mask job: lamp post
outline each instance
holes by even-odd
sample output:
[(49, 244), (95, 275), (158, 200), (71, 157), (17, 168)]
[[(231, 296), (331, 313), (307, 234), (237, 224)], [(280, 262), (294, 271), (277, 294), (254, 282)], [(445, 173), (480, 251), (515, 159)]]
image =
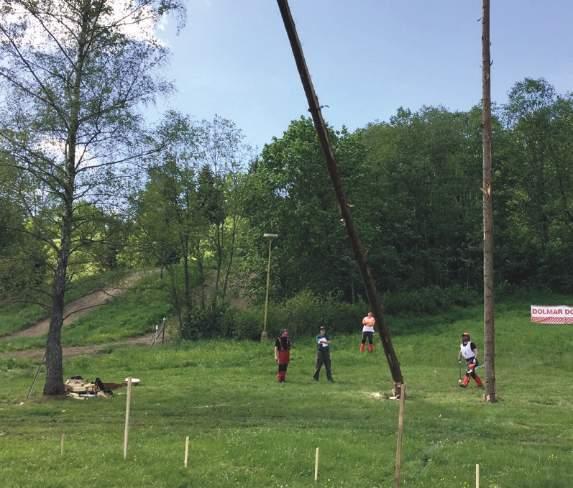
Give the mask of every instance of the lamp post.
[(268, 258), (267, 271), (266, 292), (264, 312), (263, 330), (261, 334), (261, 341), (267, 340), (267, 320), (268, 304), (270, 281), (271, 253), (272, 240), (278, 237), (278, 234), (264, 233), (263, 237), (268, 240)]

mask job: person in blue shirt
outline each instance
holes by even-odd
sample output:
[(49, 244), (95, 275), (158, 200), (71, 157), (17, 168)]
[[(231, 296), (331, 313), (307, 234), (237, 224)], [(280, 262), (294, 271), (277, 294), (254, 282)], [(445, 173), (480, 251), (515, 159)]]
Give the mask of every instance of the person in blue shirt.
[(333, 382), (331, 367), (330, 350), (330, 346), (331, 342), (329, 337), (326, 333), (326, 327), (321, 325), (319, 333), (316, 337), (317, 351), (315, 371), (313, 378), (315, 381), (319, 381), (320, 370), (324, 364), (325, 367), (328, 382)]

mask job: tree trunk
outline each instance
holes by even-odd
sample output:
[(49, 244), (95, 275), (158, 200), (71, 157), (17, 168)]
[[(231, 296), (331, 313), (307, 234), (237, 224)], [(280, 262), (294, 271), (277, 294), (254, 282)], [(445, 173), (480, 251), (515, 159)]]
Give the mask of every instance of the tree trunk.
[(82, 19), (81, 29), (78, 38), (78, 50), (74, 73), (73, 83), (70, 88), (69, 123), (66, 142), (65, 161), (65, 182), (63, 194), (63, 209), (61, 233), (61, 245), (54, 278), (51, 317), (46, 347), (46, 381), (44, 388), (44, 395), (59, 395), (64, 393), (63, 374), (63, 357), (61, 343), (61, 331), (63, 324), (63, 320), (67, 271), (70, 254), (74, 221), (74, 203), (76, 187), (76, 152), (80, 125), (79, 118), (81, 103), (81, 90), (83, 70), (86, 57), (85, 49), (87, 32), (89, 31), (89, 16), (86, 12)]
[(177, 266), (172, 264), (165, 267), (168, 273), (170, 278), (171, 284), (170, 288), (171, 288), (172, 301), (175, 307), (177, 315), (179, 325), (180, 335), (184, 334), (183, 333), (184, 326), (181, 302), (179, 298), (179, 294), (177, 288), (177, 276), (176, 274)]
[(338, 172), (336, 160), (332, 150), (316, 93), (313, 86), (297, 32), (287, 0), (277, 0), (299, 73), (305, 92), (314, 124), (338, 202), (340, 211), (365, 285), (369, 302), (380, 329), (380, 337), (392, 377), (396, 393), (399, 397), (403, 379), (399, 362), (393, 347), (389, 330), (385, 324), (383, 310), (360, 239), (354, 225), (350, 211)]
[(77, 128), (77, 111), (72, 117), (72, 123), (68, 138), (68, 145), (66, 169), (67, 173), (67, 182), (64, 195), (61, 229), (61, 241), (54, 278), (52, 297), (52, 306), (50, 323), (46, 347), (46, 380), (43, 391), (45, 395), (60, 395), (64, 393), (63, 372), (63, 357), (61, 343), (61, 331), (63, 324), (67, 271), (69, 258), (71, 253), (71, 244), (73, 228), (73, 208), (75, 181), (75, 163)]
[(482, 69), (483, 107), (482, 111), (483, 161), (483, 244), (484, 248), (483, 253), (484, 316), (484, 358), (486, 378), (486, 401), (496, 402), (495, 361), (495, 336), (494, 313), (494, 271), (493, 202), (492, 179), (492, 136), (490, 70), (491, 63), (490, 56), (490, 0), (483, 0), (482, 31)]
[(63, 323), (65, 296), (66, 278), (70, 244), (71, 230), (71, 212), (66, 212), (66, 216), (62, 224), (62, 241), (57, 263), (53, 286), (51, 316), (46, 345), (46, 379), (43, 391), (44, 395), (63, 395), (65, 392), (63, 378), (63, 357), (61, 343), (61, 331)]
[(212, 310), (216, 310), (218, 302), (219, 294), (220, 283), (222, 271), (224, 254), (224, 244), (223, 240), (224, 234), (224, 223), (215, 225), (216, 239), (215, 246), (216, 244), (216, 272), (213, 295), (212, 300)]
[(224, 276), (223, 289), (221, 298), (223, 305), (226, 301), (226, 298), (228, 286), (229, 278), (232, 266), (234, 255), (236, 241), (237, 227), (237, 217), (233, 216), (232, 222), (231, 241), (229, 251), (229, 257), (226, 268)]
[(205, 280), (205, 276), (203, 258), (200, 247), (199, 242), (196, 247), (197, 268), (198, 278), (200, 293), (200, 302), (201, 310), (204, 311), (206, 307), (205, 298), (205, 289), (206, 285)]
[(192, 297), (190, 276), (189, 263), (189, 238), (186, 234), (183, 237), (183, 256), (184, 278), (184, 294), (185, 316), (187, 317), (191, 314), (192, 310)]

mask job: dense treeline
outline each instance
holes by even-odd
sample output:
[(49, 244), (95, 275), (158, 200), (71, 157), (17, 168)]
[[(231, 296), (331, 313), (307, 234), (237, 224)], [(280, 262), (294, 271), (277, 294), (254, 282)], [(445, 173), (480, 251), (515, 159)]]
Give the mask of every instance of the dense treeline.
[[(481, 183), (481, 141), (480, 110), (476, 108), (467, 112), (452, 112), (440, 107), (424, 107), (417, 112), (401, 109), (388, 122), (374, 123), (354, 133), (343, 131), (331, 134), (345, 181), (346, 190), (380, 290), (412, 289), (432, 286), (480, 288), (482, 276)], [(507, 285), (547, 286), (562, 290), (573, 290), (573, 206), (569, 190), (573, 184), (572, 143), (573, 139), (572, 96), (558, 96), (546, 81), (528, 79), (515, 85), (505, 106), (497, 108), (494, 129), (496, 268), (497, 283)], [(259, 235), (270, 230), (280, 234), (275, 255), (274, 282), (278, 296), (290, 296), (305, 288), (321, 293), (338, 293), (350, 301), (359, 289), (357, 271), (352, 261), (310, 119), (293, 121), (283, 136), (265, 147), (257, 161), (251, 166), (246, 214)]]
[[(193, 337), (214, 324), (238, 289), (256, 300), (264, 296), (268, 244), (262, 237), (265, 232), (277, 233), (271, 266), (271, 301), (288, 301), (300, 294), (351, 303), (363, 298), (363, 291), (311, 121), (305, 117), (292, 122), (281, 137), (273, 139), (255, 158), (244, 144), (242, 133), (232, 122), (218, 117), (211, 121), (196, 122), (184, 115), (170, 112), (156, 130), (139, 137), (146, 147), (123, 186), (113, 188), (113, 197), (79, 197), (73, 201), (74, 220), (79, 223), (71, 235), (68, 283), (78, 274), (144, 264), (161, 269), (170, 288), (171, 305), (185, 336)], [(480, 291), (482, 278), (481, 111), (477, 107), (466, 112), (452, 112), (442, 107), (424, 107), (416, 112), (401, 108), (389, 121), (373, 123), (353, 132), (343, 129), (331, 133), (347, 195), (379, 289), (398, 310), (400, 292), (435, 289)], [(497, 285), (547, 287), (562, 291), (573, 291), (573, 198), (570, 191), (573, 183), (573, 97), (556, 93), (546, 81), (525, 79), (514, 86), (505, 105), (496, 107), (494, 125), (494, 189)], [(13, 296), (37, 301), (50, 290), (57, 256), (50, 232), (57, 234), (59, 202), (14, 163), (16, 155), (4, 144), (0, 167), (0, 284), (4, 299)], [(256, 335), (251, 324), (240, 325), (250, 337)], [(426, 291), (413, 296), (441, 298)]]

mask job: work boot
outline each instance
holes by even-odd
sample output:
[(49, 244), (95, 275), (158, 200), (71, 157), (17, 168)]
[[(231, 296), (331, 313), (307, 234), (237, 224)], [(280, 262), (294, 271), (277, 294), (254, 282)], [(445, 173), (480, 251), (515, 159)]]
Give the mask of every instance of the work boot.
[(463, 379), (463, 381), (461, 385), (459, 386), (467, 387), (470, 381), (470, 376), (466, 374)]
[(368, 344), (368, 352), (371, 353), (374, 351), (374, 345), (372, 344)]
[(362, 343), (360, 345), (360, 351), (361, 353), (365, 352), (365, 345), (366, 344)]
[(478, 375), (475, 375), (474, 380), (475, 378), (476, 383), (479, 388), (483, 388), (484, 387), (483, 383), (481, 379)]

